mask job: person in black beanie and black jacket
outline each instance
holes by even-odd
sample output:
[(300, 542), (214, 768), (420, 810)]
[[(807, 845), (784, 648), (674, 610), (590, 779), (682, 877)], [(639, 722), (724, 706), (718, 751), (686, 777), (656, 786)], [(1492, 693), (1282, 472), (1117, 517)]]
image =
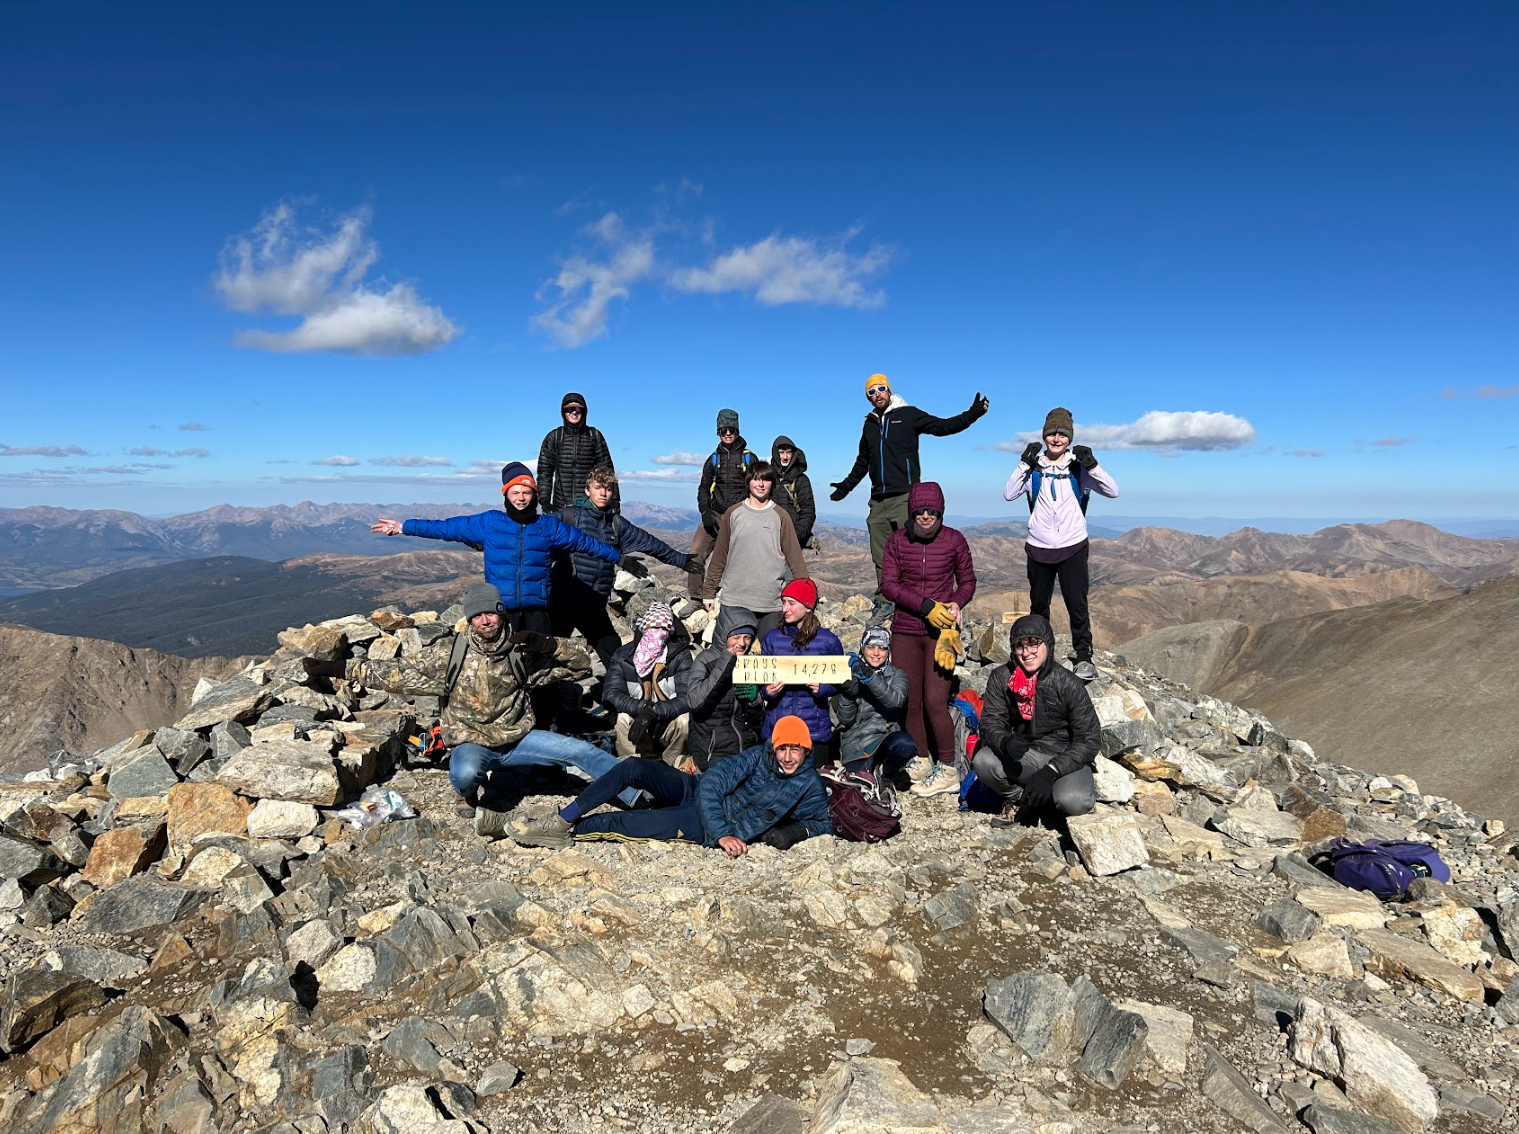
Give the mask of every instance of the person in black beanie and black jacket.
[[(598, 467), (616, 470), (606, 441), (600, 430), (587, 424), (588, 411), (585, 398), (576, 391), (564, 395), (561, 404), (562, 425), (549, 431), (543, 439), (536, 466), (536, 476), (541, 504), (544, 510), (554, 512), (573, 506), (582, 493), (590, 473)], [(615, 512), (620, 507), (620, 497), (614, 494), (612, 508)]]
[(811, 542), (817, 513), (813, 491), (807, 472), (806, 454), (786, 434), (776, 437), (772, 447), (771, 464), (777, 476), (776, 485), (772, 495), (777, 505), (791, 517), (798, 541), (805, 550)]

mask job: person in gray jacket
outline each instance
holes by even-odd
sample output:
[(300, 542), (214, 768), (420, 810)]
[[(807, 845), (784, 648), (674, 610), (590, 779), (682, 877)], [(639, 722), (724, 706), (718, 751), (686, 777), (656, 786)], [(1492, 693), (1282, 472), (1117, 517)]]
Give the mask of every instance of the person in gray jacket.
[(718, 614), (711, 645), (696, 656), (689, 675), (687, 697), (690, 708), (688, 750), (695, 769), (704, 773), (712, 763), (738, 754), (760, 742), (765, 709), (758, 685), (732, 683), (737, 658), (749, 652), (757, 632), (757, 620), (744, 609), (725, 607)]
[(917, 744), (903, 728), (908, 691), (908, 675), (889, 662), (890, 629), (880, 626), (870, 626), (863, 633), (859, 653), (850, 655), (851, 679), (841, 687), (833, 702), (834, 716), (842, 732), (838, 747), (840, 761), (847, 767), (877, 769), (888, 775), (906, 766), (918, 753)]

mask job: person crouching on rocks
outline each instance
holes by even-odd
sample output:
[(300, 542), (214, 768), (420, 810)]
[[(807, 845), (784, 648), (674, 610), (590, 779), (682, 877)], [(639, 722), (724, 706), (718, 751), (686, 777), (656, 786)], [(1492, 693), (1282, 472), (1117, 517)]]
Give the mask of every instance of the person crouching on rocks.
[(836, 745), (840, 761), (847, 767), (877, 770), (888, 775), (899, 771), (918, 755), (917, 743), (903, 728), (909, 689), (908, 674), (890, 663), (890, 632), (885, 626), (870, 626), (863, 633), (859, 653), (850, 655), (851, 679), (839, 689), (832, 706), (841, 732)]
[(760, 742), (765, 708), (757, 685), (732, 681), (737, 660), (749, 652), (757, 631), (756, 620), (746, 610), (724, 607), (718, 614), (711, 646), (695, 656), (687, 691), (690, 704), (689, 754), (696, 771), (705, 771), (714, 763), (734, 756)]
[(668, 603), (654, 602), (635, 620), (635, 639), (619, 647), (608, 666), (603, 691), (603, 704), (616, 713), (615, 742), (619, 758), (641, 755), (659, 757), (674, 767), (683, 764), (689, 725), (688, 685), (693, 663), (689, 634)]
[(979, 780), (1005, 800), (1000, 823), (1009, 823), (1020, 808), (1034, 814), (1056, 810), (1068, 817), (1091, 812), (1096, 800), (1093, 764), (1100, 745), (1100, 724), (1084, 682), (1054, 660), (1054, 635), (1048, 619), (1035, 613), (1019, 618), (1009, 630), (1013, 663), (995, 668), (988, 677), (977, 747), (972, 766)]
[(537, 484), (525, 465), (512, 461), (502, 468), (503, 509), (439, 520), (381, 518), (370, 529), (386, 536), (403, 535), (460, 542), (484, 549), (484, 579), (498, 589), (505, 603), (501, 611), (508, 632), (531, 630), (547, 636), (553, 632), (548, 610), (552, 554), (557, 550), (586, 554), (617, 563), (623, 558), (620, 551), (562, 522), (552, 514), (540, 514), (537, 507)]
[[(447, 673), (454, 640), (444, 636), (417, 653), (384, 660), (365, 658), (348, 661), (344, 676), (362, 686), (405, 695), (448, 697), (440, 715), (443, 742), (449, 749), (449, 779), (454, 791), (462, 797), (462, 812), (473, 810), (477, 832), (485, 834), (500, 830), (501, 814), (483, 807), (481, 800), (491, 773), (532, 765), (574, 769), (593, 779), (617, 766), (617, 758), (586, 741), (537, 729), (529, 692), (532, 687), (588, 676), (592, 668), (587, 654), (567, 642), (528, 629), (509, 634), (498, 589), (479, 581), (467, 589), (464, 606), (467, 625), (457, 632), (467, 636), (467, 646), (453, 688), (447, 689)], [(630, 792), (623, 801), (631, 806), (638, 794)]]
[[(784, 849), (809, 837), (832, 834), (826, 790), (811, 761), (812, 740), (805, 722), (791, 715), (776, 722), (770, 741), (754, 745), (737, 756), (717, 762), (700, 776), (681, 772), (660, 761), (638, 758), (627, 759), (599, 778), (558, 814), (511, 820), (508, 834), (521, 845), (557, 848), (568, 846), (573, 840), (682, 841), (718, 848), (734, 858), (746, 854), (751, 843), (762, 842)], [(620, 792), (638, 788), (653, 797), (653, 808), (590, 814)]]

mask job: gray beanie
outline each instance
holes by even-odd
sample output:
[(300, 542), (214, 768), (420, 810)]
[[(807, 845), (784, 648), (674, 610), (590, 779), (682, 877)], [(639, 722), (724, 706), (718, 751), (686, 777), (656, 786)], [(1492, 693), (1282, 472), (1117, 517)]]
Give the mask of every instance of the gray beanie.
[(479, 581), (469, 585), (464, 598), (464, 612), (466, 619), (480, 613), (495, 613), (503, 609), (501, 597), (498, 588), (487, 582)]

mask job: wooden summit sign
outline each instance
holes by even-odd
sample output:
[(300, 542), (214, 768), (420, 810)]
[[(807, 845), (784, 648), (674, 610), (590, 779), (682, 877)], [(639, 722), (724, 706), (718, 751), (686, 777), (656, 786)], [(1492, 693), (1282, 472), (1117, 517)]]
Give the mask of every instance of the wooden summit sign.
[(843, 684), (851, 678), (848, 659), (845, 655), (796, 655), (792, 656), (742, 655), (737, 658), (732, 680), (736, 684), (751, 684), (765, 686), (778, 682), (801, 685), (814, 683)]

